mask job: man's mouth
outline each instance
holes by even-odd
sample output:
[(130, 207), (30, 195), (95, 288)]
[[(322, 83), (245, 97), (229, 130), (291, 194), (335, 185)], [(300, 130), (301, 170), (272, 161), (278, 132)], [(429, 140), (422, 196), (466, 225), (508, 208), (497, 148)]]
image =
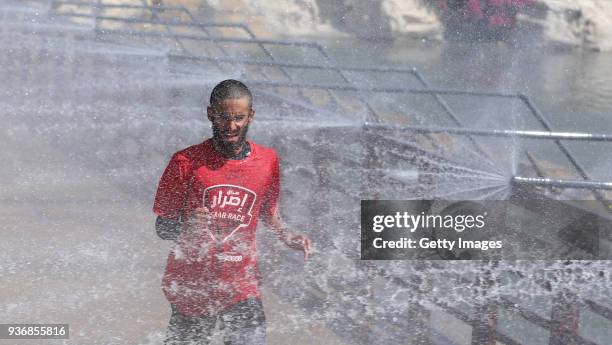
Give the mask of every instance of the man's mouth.
[(236, 133), (237, 134), (232, 134), (226, 133), (228, 134), (224, 134), (223, 137), (226, 141), (234, 142), (238, 141), (240, 136)]

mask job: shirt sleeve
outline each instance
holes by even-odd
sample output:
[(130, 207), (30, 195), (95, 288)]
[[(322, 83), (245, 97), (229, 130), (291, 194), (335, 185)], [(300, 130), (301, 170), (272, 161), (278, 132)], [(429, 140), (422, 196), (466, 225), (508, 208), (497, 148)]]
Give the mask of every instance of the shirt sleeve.
[(271, 181), (270, 186), (265, 195), (262, 207), (260, 214), (262, 219), (267, 223), (271, 220), (272, 216), (274, 215), (278, 208), (278, 204), (280, 191), (280, 163), (277, 155), (275, 153), (272, 165)]
[(186, 157), (178, 154), (174, 154), (160, 179), (154, 201), (153, 212), (159, 216), (170, 219), (179, 219), (183, 206), (189, 184), (190, 176), (190, 164)]

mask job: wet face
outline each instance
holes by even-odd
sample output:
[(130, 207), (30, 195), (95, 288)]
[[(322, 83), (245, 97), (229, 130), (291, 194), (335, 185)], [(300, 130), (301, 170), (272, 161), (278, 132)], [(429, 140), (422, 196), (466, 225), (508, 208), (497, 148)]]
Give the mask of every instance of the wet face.
[(227, 156), (231, 156), (239, 154), (245, 142), (249, 125), (255, 113), (250, 104), (248, 97), (240, 97), (242, 98), (228, 99), (224, 100), (215, 106), (208, 106), (207, 111), (208, 119), (212, 122), (213, 138), (217, 146), (221, 153)]

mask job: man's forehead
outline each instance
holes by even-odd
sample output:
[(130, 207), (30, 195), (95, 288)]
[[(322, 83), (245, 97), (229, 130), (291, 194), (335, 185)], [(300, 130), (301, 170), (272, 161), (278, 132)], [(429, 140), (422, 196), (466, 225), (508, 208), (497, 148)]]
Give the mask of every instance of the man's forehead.
[(248, 97), (244, 96), (245, 97), (232, 98), (228, 98), (221, 101), (217, 104), (212, 107), (219, 110), (229, 111), (233, 111), (250, 110), (250, 101)]

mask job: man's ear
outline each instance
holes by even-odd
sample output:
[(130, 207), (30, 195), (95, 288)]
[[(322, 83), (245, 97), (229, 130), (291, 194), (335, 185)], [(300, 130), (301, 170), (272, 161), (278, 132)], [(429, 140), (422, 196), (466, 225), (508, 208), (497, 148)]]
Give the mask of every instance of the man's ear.
[(213, 119), (213, 110), (209, 105), (207, 108), (207, 117), (212, 123)]
[(253, 109), (251, 109), (249, 117), (251, 121), (254, 117), (255, 115), (255, 110)]

